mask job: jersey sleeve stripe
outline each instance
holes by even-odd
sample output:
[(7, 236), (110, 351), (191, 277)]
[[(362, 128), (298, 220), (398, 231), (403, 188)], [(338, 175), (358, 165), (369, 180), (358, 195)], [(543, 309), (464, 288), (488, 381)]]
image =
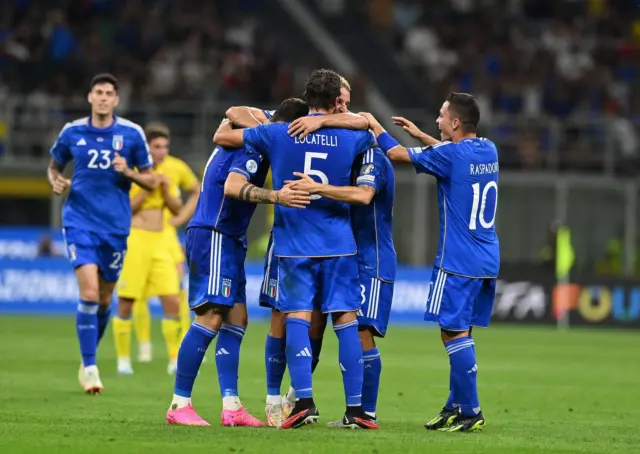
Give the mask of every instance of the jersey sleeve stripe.
[(229, 169), (229, 172), (232, 172), (240, 174), (244, 176), (248, 179), (252, 178), (251, 177), (248, 172), (236, 167)]

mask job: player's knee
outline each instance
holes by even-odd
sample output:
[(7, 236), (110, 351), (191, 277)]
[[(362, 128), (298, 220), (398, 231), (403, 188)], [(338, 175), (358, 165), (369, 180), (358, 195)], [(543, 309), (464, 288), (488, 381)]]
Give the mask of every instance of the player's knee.
[(349, 312), (336, 312), (332, 313), (332, 321), (334, 326), (352, 322), (358, 319), (355, 311), (351, 311)]
[(118, 301), (118, 317), (127, 319), (131, 317), (133, 310), (134, 299), (124, 298), (120, 297)]
[(370, 350), (376, 347), (375, 338), (374, 339), (372, 328), (364, 326), (359, 327), (359, 336), (363, 352), (364, 351)]
[(450, 330), (442, 328), (441, 329), (441, 338), (443, 342), (448, 342), (457, 338), (465, 337), (469, 336), (469, 332), (468, 330), (460, 331)]
[(207, 303), (194, 309), (195, 315), (195, 322), (200, 324), (210, 329), (219, 330), (219, 329), (230, 309), (228, 306), (221, 305), (213, 303)]
[(246, 328), (248, 324), (248, 316), (247, 312), (246, 305), (242, 303), (235, 303), (232, 309), (228, 313), (227, 317), (225, 319), (225, 323), (244, 328)]
[(79, 284), (79, 294), (81, 299), (85, 301), (96, 302), (101, 301), (98, 282), (83, 282)]
[(269, 335), (275, 338), (285, 338), (285, 314), (274, 309), (271, 314), (271, 321)]
[(180, 300), (179, 295), (167, 295), (160, 297), (163, 309), (163, 311), (166, 316), (173, 317), (179, 316), (180, 312)]

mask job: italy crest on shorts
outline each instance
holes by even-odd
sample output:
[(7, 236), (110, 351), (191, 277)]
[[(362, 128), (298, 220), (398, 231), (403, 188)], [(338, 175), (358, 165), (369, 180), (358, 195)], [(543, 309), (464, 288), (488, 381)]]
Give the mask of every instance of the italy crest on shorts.
[(225, 278), (222, 281), (222, 295), (225, 297), (229, 297), (231, 293), (231, 285), (232, 283), (231, 279)]
[(123, 137), (122, 135), (114, 135), (112, 141), (112, 148), (114, 151), (118, 151), (122, 150), (124, 142)]
[(273, 279), (270, 279), (269, 282), (268, 293), (269, 297), (273, 298), (274, 297), (276, 296), (277, 280)]

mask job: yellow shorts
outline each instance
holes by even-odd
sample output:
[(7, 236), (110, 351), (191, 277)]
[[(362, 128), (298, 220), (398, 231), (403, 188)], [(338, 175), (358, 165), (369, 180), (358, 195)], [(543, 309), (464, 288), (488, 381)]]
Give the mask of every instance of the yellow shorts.
[(127, 251), (118, 285), (118, 297), (137, 300), (147, 296), (154, 296), (177, 295), (181, 291), (175, 261), (164, 241), (163, 232), (155, 232), (132, 228), (127, 243)]
[(178, 236), (176, 232), (169, 229), (165, 229), (165, 240), (164, 238), (165, 245), (169, 250), (172, 257), (176, 265), (185, 262), (186, 258), (181, 244)]

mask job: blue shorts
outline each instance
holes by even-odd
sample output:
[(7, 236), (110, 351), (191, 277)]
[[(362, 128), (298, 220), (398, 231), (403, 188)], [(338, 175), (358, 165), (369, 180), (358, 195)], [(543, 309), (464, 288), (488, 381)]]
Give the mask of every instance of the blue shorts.
[(319, 308), (323, 313), (355, 311), (360, 308), (360, 291), (358, 273), (358, 265), (356, 255), (348, 256), (321, 258), (291, 258), (279, 257), (278, 262), (278, 286), (276, 308), (282, 312), (311, 311)]
[(63, 236), (66, 246), (68, 257), (74, 269), (87, 264), (93, 264), (97, 265), (100, 273), (104, 280), (108, 282), (117, 282), (122, 268), (127, 248), (127, 235), (105, 234), (69, 227), (62, 229)]
[(275, 309), (276, 307), (276, 303), (278, 284), (278, 258), (273, 255), (273, 251), (274, 247), (273, 242), (273, 232), (270, 235), (264, 267), (263, 279), (259, 299), (259, 306)]
[(189, 271), (189, 307), (194, 309), (207, 303), (219, 304), (231, 307), (236, 303), (246, 303), (246, 277), (244, 267), (247, 248), (246, 239), (230, 237), (212, 229), (197, 227), (190, 227), (186, 233), (186, 254)]
[(449, 273), (434, 267), (430, 285), (426, 311), (424, 318), (427, 321), (437, 322), (442, 328), (454, 331), (468, 331), (472, 326), (488, 327), (495, 297), (496, 279), (488, 278), (471, 278)]
[(360, 298), (361, 306), (357, 313), (359, 326), (364, 327), (372, 328), (375, 336), (381, 337), (385, 336), (389, 320), (392, 305), (394, 282), (386, 282), (368, 274), (360, 268)]

